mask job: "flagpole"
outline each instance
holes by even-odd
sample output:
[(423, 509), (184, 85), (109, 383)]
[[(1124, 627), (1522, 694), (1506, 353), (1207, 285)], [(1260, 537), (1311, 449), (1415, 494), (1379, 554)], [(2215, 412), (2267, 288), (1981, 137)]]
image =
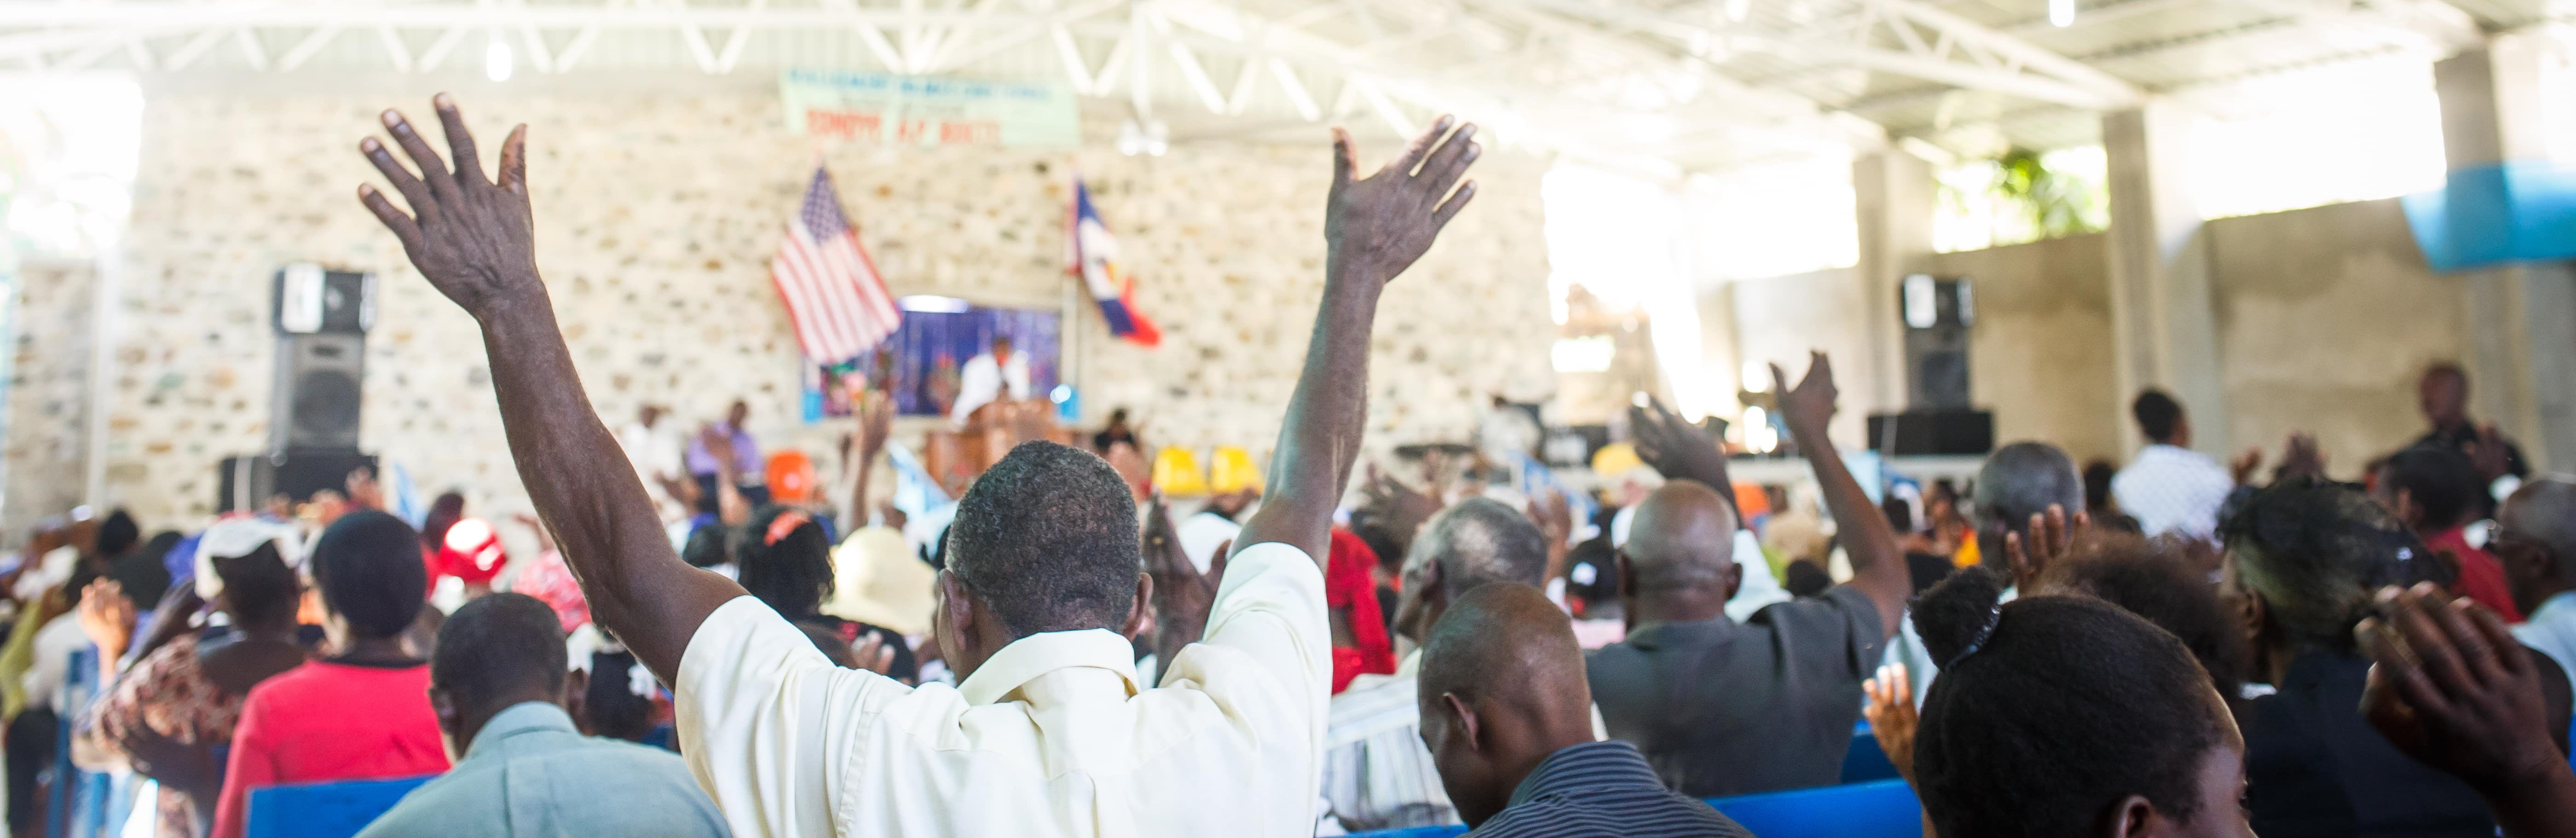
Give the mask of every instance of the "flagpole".
[[(1059, 331), (1060, 348), (1063, 358), (1060, 367), (1064, 372), (1064, 383), (1073, 386), (1077, 398), (1083, 396), (1082, 374), (1084, 358), (1081, 353), (1083, 328), (1082, 303), (1087, 294), (1082, 293), (1082, 284), (1079, 277), (1068, 271), (1063, 282), (1063, 316)], [(1073, 171), (1073, 182), (1078, 185), (1082, 182), (1078, 168), (1067, 166)], [(1069, 238), (1076, 235), (1072, 225), (1068, 223), (1065, 233)], [(1075, 198), (1068, 193), (1068, 218), (1072, 212), (1070, 204)], [(1073, 421), (1078, 422), (1082, 419), (1078, 413)]]

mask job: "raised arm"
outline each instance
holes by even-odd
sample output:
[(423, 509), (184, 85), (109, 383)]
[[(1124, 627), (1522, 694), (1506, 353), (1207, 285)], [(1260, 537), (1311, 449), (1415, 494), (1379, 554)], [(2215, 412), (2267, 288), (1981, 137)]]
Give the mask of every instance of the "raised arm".
[(1256, 543), (1277, 542), (1297, 547), (1320, 564), (1327, 561), (1330, 521), (1359, 449), (1365, 418), (1369, 342), (1377, 303), (1386, 284), (1424, 255), (1442, 228), (1475, 194), (1473, 181), (1460, 185), (1461, 176), (1479, 153), (1472, 123), (1450, 133), (1453, 120), (1444, 115), (1398, 159), (1365, 180), (1357, 177), (1351, 139), (1337, 128), (1334, 135), (1335, 169), (1325, 225), (1328, 248), (1325, 289), (1299, 381), (1292, 395), (1270, 468), (1268, 497), (1234, 541), (1237, 552)]
[(688, 641), (709, 614), (744, 590), (717, 574), (689, 567), (677, 557), (634, 470), (600, 465), (623, 462), (623, 451), (587, 400), (534, 261), (532, 218), (525, 176), (525, 124), (513, 129), (502, 149), (497, 182), (485, 178), (475, 143), (451, 97), (442, 93), (433, 101), (453, 155), (453, 172), (412, 125), (394, 109), (381, 114), (387, 130), (420, 172), (416, 177), (375, 137), (364, 138), (358, 147), (411, 206), (408, 215), (370, 184), (358, 187), (359, 199), (396, 235), (421, 275), (480, 323), (506, 436), (522, 482), (546, 528), (555, 534), (599, 624), (615, 633), (657, 676), (673, 683)]
[[(1648, 405), (1631, 407), (1628, 412), (1635, 449), (1641, 460), (1667, 479), (1690, 479), (1712, 488), (1733, 509), (1736, 501), (1726, 455), (1708, 435), (1673, 412), (1656, 399), (1650, 399)], [(1740, 527), (1751, 527), (1737, 508)]]
[(1870, 597), (1879, 608), (1887, 634), (1892, 637), (1900, 628), (1911, 584), (1901, 548), (1880, 507), (1871, 502), (1827, 436), (1827, 426), (1835, 411), (1838, 393), (1827, 356), (1815, 351), (1805, 377), (1793, 391), (1777, 364), (1771, 367), (1782, 415), (1801, 451), (1810, 463), (1838, 532), (1838, 541), (1845, 549), (1853, 575), (1850, 584)]

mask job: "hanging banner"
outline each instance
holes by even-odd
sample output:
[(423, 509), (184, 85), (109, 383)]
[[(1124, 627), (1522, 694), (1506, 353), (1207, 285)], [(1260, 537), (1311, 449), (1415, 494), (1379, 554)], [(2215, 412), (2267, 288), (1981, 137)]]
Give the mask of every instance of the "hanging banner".
[(789, 69), (781, 73), (781, 97), (789, 131), (810, 137), (869, 144), (919, 146), (959, 145), (1074, 146), (1080, 142), (1079, 112), (1075, 95), (1068, 86), (1056, 83), (1006, 83), (822, 70)]

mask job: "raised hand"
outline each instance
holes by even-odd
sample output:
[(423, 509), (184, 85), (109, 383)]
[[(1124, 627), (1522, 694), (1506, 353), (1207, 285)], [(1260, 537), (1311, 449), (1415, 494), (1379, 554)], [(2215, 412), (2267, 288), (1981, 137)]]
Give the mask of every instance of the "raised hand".
[(451, 96), (442, 92), (432, 99), (455, 165), (452, 171), (400, 111), (389, 109), (380, 116), (385, 127), (419, 171), (417, 175), (394, 158), (384, 143), (371, 136), (360, 141), (359, 148), (410, 205), (407, 215), (371, 185), (359, 186), (359, 199), (402, 243), (408, 257), (426, 280), (478, 320), (505, 306), (545, 298), (535, 265), (532, 216), (525, 180), (525, 124), (515, 127), (503, 144), (497, 183), (484, 175), (473, 138)]
[(2363, 651), (2373, 660), (2360, 710), (2379, 732), (2408, 756), (2463, 780), (2485, 798), (2507, 836), (2567, 835), (2576, 830), (2576, 774), (2553, 744), (2538, 670), (2526, 650), (2492, 612), (2466, 599), (2454, 599), (2427, 582), (2404, 591), (2392, 587), (2379, 592), (2379, 614), (2354, 629)]
[(1635, 449), (1641, 460), (1668, 479), (1689, 479), (1715, 489), (1732, 504), (1731, 480), (1725, 455), (1708, 435), (1670, 410), (1657, 399), (1650, 398), (1647, 406), (1632, 406), (1627, 410)]
[(1914, 783), (1913, 757), (1919, 713), (1914, 704), (1908, 671), (1903, 666), (1885, 665), (1878, 669), (1875, 677), (1864, 682), (1864, 691), (1868, 699), (1863, 709), (1874, 737), (1901, 777), (1910, 784)]
[(1417, 491), (1397, 478), (1383, 473), (1372, 464), (1368, 469), (1368, 478), (1363, 487), (1362, 503), (1354, 513), (1354, 518), (1373, 522), (1393, 536), (1407, 549), (1423, 525), (1444, 507), (1437, 492)]
[(101, 578), (91, 582), (84, 588), (82, 598), (77, 607), (77, 624), (98, 648), (101, 667), (111, 669), (130, 643), (138, 609), (116, 580)]
[(1227, 550), (1218, 549), (1209, 574), (1201, 574), (1181, 549), (1166, 505), (1156, 496), (1147, 512), (1142, 542), (1142, 563), (1152, 582), (1154, 645), (1160, 667), (1168, 670), (1173, 656), (1183, 647), (1199, 639), (1212, 606)]
[(2070, 516), (2061, 505), (2052, 504), (2045, 513), (2033, 514), (2027, 523), (2026, 533), (2009, 531), (2005, 532), (2005, 550), (2008, 567), (2015, 585), (2026, 591), (2031, 591), (2046, 568), (2072, 554), (2075, 541), (2090, 528), (2089, 513), (2080, 510)]
[(1774, 379), (1774, 392), (1778, 394), (1778, 407), (1784, 421), (1794, 432), (1824, 429), (1837, 410), (1838, 392), (1828, 357), (1823, 352), (1811, 352), (1811, 363), (1806, 374), (1794, 389), (1789, 388), (1785, 374), (1777, 364), (1771, 364), (1770, 369)]
[(2484, 480), (2491, 483), (2511, 473), (2510, 453), (2510, 442), (2493, 422), (2486, 422), (2477, 426), (2475, 439), (2469, 447), (2468, 453), (2476, 469)]
[(2264, 456), (2261, 447), (2249, 447), (2230, 462), (2229, 466), (2232, 482), (2239, 486), (2250, 485), (2251, 478), (2263, 462)]
[(1324, 229), (1337, 275), (1381, 283), (1390, 280), (1425, 254), (1448, 221), (1475, 196), (1475, 183), (1460, 184), (1460, 178), (1481, 151), (1473, 139), (1477, 127), (1470, 123), (1450, 133), (1454, 118), (1444, 115), (1423, 135), (1415, 139), (1404, 154), (1367, 178), (1359, 178), (1352, 141), (1345, 130), (1334, 129), (1335, 168)]
[(2324, 477), (2327, 466), (2326, 458), (2319, 443), (2313, 435), (2305, 432), (2291, 434), (2286, 443), (2282, 461), (2275, 471), (2275, 482), (2300, 477)]

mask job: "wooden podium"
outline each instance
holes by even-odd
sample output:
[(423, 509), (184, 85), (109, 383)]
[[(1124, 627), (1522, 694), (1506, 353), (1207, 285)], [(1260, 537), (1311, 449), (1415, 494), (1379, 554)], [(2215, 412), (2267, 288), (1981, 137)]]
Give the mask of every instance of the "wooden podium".
[(952, 498), (960, 497), (976, 478), (1020, 443), (1037, 440), (1073, 445), (1074, 431), (1054, 423), (1055, 405), (1042, 399), (995, 401), (971, 411), (964, 429), (940, 428), (929, 431), (924, 444), (924, 466)]

